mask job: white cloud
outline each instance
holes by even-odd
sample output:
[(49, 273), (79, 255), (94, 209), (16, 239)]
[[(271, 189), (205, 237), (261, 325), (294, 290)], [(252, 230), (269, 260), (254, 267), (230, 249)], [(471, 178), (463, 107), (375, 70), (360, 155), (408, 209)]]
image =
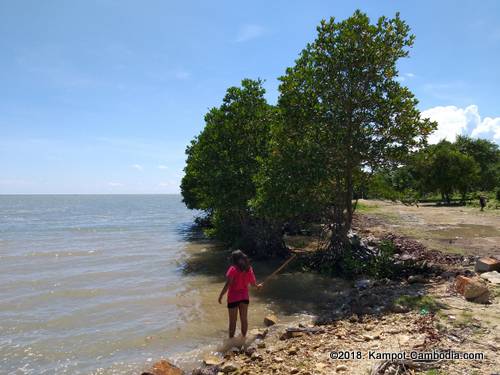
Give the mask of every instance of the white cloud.
[(169, 168), (165, 165), (158, 165), (158, 169), (164, 170)]
[(244, 42), (260, 37), (265, 33), (265, 29), (262, 26), (254, 24), (247, 24), (240, 28), (235, 41), (239, 43)]
[(438, 123), (438, 127), (435, 132), (429, 136), (429, 143), (434, 144), (443, 139), (454, 142), (458, 135), (462, 135), (469, 134), (473, 137), (493, 138), (495, 141), (500, 142), (500, 117), (494, 118), (487, 117), (482, 120), (477, 105), (470, 105), (464, 108), (460, 108), (455, 106), (439, 106), (428, 109), (422, 112), (422, 117), (430, 119)]
[(130, 166), (133, 167), (131, 168), (138, 170), (138, 171), (142, 171), (143, 170), (143, 166), (139, 164), (134, 164)]
[(493, 118), (487, 117), (482, 120), (472, 132), (471, 135), (474, 137), (478, 137), (486, 135), (491, 135), (495, 141), (500, 142), (500, 117)]

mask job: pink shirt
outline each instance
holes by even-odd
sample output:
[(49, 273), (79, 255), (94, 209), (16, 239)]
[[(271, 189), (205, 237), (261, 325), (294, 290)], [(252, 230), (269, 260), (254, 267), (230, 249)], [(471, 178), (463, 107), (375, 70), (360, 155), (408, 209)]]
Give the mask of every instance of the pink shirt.
[(251, 266), (247, 271), (240, 271), (236, 266), (230, 266), (226, 273), (226, 277), (230, 280), (228, 291), (227, 298), (228, 303), (244, 300), (249, 300), (249, 296), (248, 287), (249, 284), (255, 285), (256, 281), (254, 273)]

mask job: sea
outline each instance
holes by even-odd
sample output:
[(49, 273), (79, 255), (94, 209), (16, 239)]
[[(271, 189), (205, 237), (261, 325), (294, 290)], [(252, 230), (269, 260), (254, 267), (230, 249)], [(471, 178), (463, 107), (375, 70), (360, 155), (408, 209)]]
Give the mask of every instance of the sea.
[[(195, 367), (204, 355), (216, 350), (227, 334), (227, 308), (217, 301), (228, 265), (229, 249), (206, 238), (193, 221), (198, 212), (187, 210), (180, 195), (0, 195), (0, 374), (139, 374), (163, 357), (186, 370)], [(292, 322), (303, 315), (312, 316), (322, 309), (344, 289), (342, 282), (307, 273), (289, 272), (285, 270), (259, 292), (252, 292), (249, 310), (250, 328), (261, 327), (264, 316), (270, 313), (277, 314), (283, 322)], [(279, 265), (279, 260), (253, 263), (258, 280), (263, 279)]]

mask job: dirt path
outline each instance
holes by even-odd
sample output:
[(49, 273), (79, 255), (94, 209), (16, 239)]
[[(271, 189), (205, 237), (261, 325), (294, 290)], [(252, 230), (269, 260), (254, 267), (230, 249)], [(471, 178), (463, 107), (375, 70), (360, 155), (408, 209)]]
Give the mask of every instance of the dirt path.
[(358, 213), (362, 213), (363, 227), (369, 227), (371, 232), (376, 235), (386, 232), (393, 232), (419, 241), (429, 248), (449, 252), (483, 256), (483, 255), (500, 254), (500, 212), (494, 211), (481, 212), (476, 208), (461, 207), (409, 206), (382, 201), (361, 200)]

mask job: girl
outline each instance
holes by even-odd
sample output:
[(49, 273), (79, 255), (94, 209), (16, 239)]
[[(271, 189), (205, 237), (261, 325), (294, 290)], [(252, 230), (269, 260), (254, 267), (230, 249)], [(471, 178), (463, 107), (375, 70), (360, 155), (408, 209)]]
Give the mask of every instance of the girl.
[(262, 288), (262, 284), (257, 284), (253, 270), (250, 264), (249, 257), (240, 250), (232, 251), (231, 258), (231, 265), (226, 273), (226, 282), (219, 296), (218, 302), (222, 304), (222, 299), (226, 292), (228, 292), (227, 300), (227, 304), (229, 315), (229, 338), (234, 337), (236, 327), (238, 312), (239, 311), (241, 323), (241, 333), (244, 338), (247, 332), (248, 326), (247, 316), (249, 301), (248, 284), (253, 285), (258, 289)]

